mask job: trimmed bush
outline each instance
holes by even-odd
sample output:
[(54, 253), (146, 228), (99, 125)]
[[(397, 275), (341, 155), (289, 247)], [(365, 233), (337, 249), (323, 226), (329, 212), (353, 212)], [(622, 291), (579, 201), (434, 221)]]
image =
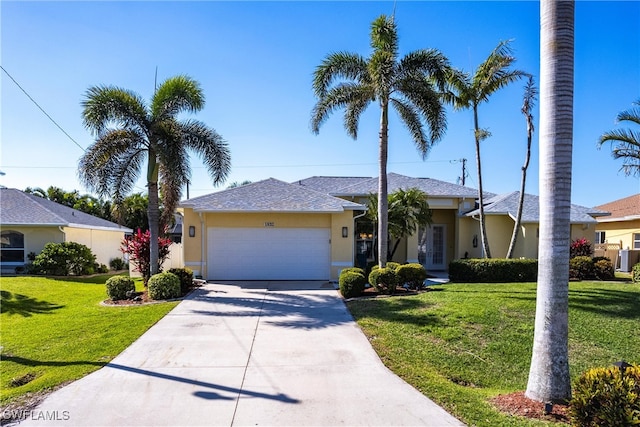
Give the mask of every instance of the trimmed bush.
[(424, 288), (424, 281), (427, 277), (427, 273), (425, 269), (421, 264), (417, 263), (412, 263), (408, 264), (400, 265), (396, 271), (398, 278), (398, 284), (408, 284), (410, 289), (419, 290)]
[(632, 269), (632, 281), (635, 283), (640, 283), (640, 263), (638, 263), (634, 265)]
[(371, 272), (368, 278), (369, 282), (379, 293), (384, 294), (388, 294), (390, 295), (394, 293), (398, 283), (398, 278), (396, 273), (393, 269), (389, 267), (383, 268), (374, 268)]
[(615, 271), (612, 263), (610, 259), (602, 257), (597, 257), (601, 259), (593, 258), (594, 264), (594, 274), (596, 279), (601, 280), (611, 280), (615, 278)]
[(459, 259), (452, 261), (449, 265), (449, 277), (452, 282), (463, 283), (498, 283), (521, 282), (535, 282), (537, 279), (538, 261), (534, 259)]
[(108, 265), (102, 264), (94, 263), (94, 273), (105, 274), (109, 272), (109, 267), (106, 266)]
[(352, 271), (353, 269), (346, 269), (341, 272), (339, 279), (339, 287), (342, 295), (346, 298), (351, 298), (359, 296), (364, 292), (366, 281), (364, 274), (356, 271)]
[(354, 267), (350, 267), (342, 269), (340, 273), (341, 275), (348, 272), (352, 272), (356, 273), (361, 274), (364, 276), (365, 276), (365, 272), (362, 268)]
[(129, 299), (127, 293), (135, 292), (135, 285), (134, 281), (130, 277), (122, 276), (114, 276), (109, 278), (106, 282), (106, 290), (108, 298), (113, 301)]
[(109, 261), (109, 266), (112, 270), (117, 271), (126, 269), (126, 265), (125, 261), (121, 258), (114, 258)]
[(593, 248), (592, 244), (588, 240), (584, 238), (580, 238), (575, 240), (571, 242), (570, 247), (570, 258), (574, 258), (580, 256), (586, 256), (591, 257), (593, 254)]
[(180, 289), (181, 295), (186, 295), (190, 291), (193, 286), (193, 272), (191, 269), (184, 267), (186, 268), (172, 268), (167, 272), (174, 274), (179, 278), (180, 282)]
[(593, 259), (589, 256), (576, 256), (578, 257), (571, 258), (569, 262), (570, 273), (570, 277), (576, 279), (582, 280), (587, 279), (591, 279), (595, 277), (595, 273)]
[(57, 243), (49, 242), (44, 247), (41, 253), (36, 256), (32, 264), (32, 272), (36, 274), (64, 276), (73, 275), (86, 275), (94, 273), (95, 256), (87, 246), (74, 242), (67, 242)]
[(572, 398), (569, 409), (572, 426), (597, 427), (607, 426), (616, 427), (637, 426), (640, 422), (640, 366), (625, 368), (624, 373), (617, 367), (591, 369), (583, 374), (574, 385)]
[(167, 272), (152, 275), (148, 282), (148, 295), (150, 299), (157, 300), (164, 300), (180, 297), (180, 279), (175, 274)]

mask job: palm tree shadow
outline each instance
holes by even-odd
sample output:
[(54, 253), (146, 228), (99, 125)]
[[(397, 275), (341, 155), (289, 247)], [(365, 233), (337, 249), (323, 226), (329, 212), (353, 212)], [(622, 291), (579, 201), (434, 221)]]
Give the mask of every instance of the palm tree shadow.
[(64, 305), (59, 305), (49, 302), (35, 299), (26, 295), (14, 293), (3, 290), (0, 293), (0, 313), (6, 313), (10, 315), (20, 315), (24, 317), (30, 317), (36, 314), (47, 314), (53, 311), (64, 307)]

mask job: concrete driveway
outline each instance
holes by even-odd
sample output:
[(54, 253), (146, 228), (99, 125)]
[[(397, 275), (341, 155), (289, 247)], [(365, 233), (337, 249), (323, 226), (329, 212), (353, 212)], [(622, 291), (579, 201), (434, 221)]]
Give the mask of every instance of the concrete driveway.
[(320, 282), (232, 282), (206, 285), (192, 294), (105, 367), (51, 394), (21, 425), (40, 426), (329, 426), (341, 425), (358, 426), (462, 426), (460, 422), (384, 367), (331, 284)]

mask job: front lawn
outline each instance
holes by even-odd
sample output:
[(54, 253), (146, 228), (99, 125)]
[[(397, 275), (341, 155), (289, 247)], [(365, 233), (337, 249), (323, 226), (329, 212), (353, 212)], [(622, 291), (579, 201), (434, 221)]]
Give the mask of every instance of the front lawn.
[[(431, 287), (433, 291), (414, 296), (352, 300), (347, 305), (385, 364), (394, 372), (470, 426), (542, 426), (550, 423), (516, 418), (499, 413), (488, 401), (491, 397), (526, 389), (531, 356), (534, 324), (536, 289), (535, 283), (510, 284), (449, 284)], [(570, 287), (570, 370), (574, 380), (587, 368), (609, 365), (622, 359), (632, 363), (640, 363), (640, 334), (638, 328), (640, 317), (640, 284), (605, 282), (571, 282)]]
[(128, 307), (104, 307), (99, 303), (107, 298), (104, 283), (109, 276), (99, 276), (87, 279), (55, 279), (19, 276), (1, 278), (0, 328), (2, 337), (0, 361), (0, 402), (3, 406), (22, 397), (28, 392), (38, 392), (81, 377), (103, 366), (110, 361), (173, 308), (178, 302)]

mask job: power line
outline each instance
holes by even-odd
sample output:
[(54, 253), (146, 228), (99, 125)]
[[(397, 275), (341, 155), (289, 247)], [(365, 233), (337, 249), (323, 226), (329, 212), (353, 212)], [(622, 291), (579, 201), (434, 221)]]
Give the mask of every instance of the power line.
[(38, 103), (27, 93), (25, 89), (21, 87), (19, 83), (12, 77), (6, 69), (0, 65), (0, 67), (21, 91), (41, 110), (43, 114), (63, 132), (72, 142), (82, 150), (85, 151), (87, 150), (84, 148), (77, 142), (57, 123)]

